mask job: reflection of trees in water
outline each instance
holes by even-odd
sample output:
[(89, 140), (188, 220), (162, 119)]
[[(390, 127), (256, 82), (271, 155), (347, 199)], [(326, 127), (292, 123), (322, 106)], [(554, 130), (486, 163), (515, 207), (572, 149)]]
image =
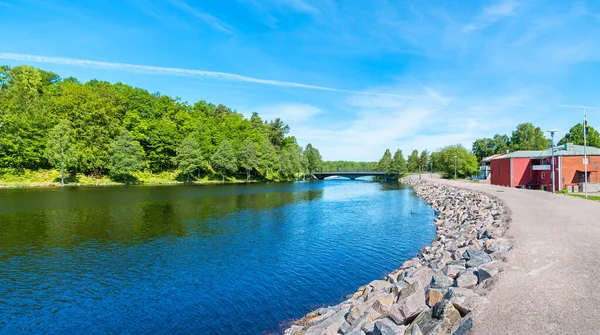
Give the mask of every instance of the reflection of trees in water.
[[(89, 194), (72, 192), (51, 203), (37, 204), (33, 206), (36, 210), (0, 214), (0, 259), (31, 249), (65, 247), (73, 246), (92, 241), (99, 244), (114, 243), (139, 243), (146, 240), (169, 236), (178, 237), (199, 232), (203, 235), (226, 233), (234, 229), (239, 220), (245, 220), (249, 218), (236, 216), (257, 216), (252, 221), (257, 222), (262, 211), (282, 207), (286, 205), (322, 198), (323, 189), (304, 189), (299, 191), (276, 192), (196, 197), (185, 197), (181, 193), (161, 188), (137, 193), (131, 192), (128, 196), (118, 195), (118, 203), (100, 200), (98, 194), (93, 194), (87, 206), (74, 207), (67, 205), (72, 201), (83, 201), (70, 198), (87, 196)], [(163, 196), (169, 200), (149, 200), (148, 192), (157, 192), (157, 197)], [(106, 196), (116, 196), (107, 191)], [(39, 197), (37, 201), (48, 201)], [(45, 204), (48, 209), (43, 209)]]

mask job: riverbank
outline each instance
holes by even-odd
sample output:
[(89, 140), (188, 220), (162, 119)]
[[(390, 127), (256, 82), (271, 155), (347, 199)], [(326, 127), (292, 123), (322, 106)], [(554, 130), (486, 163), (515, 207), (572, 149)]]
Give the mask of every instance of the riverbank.
[[(24, 170), (19, 175), (5, 173), (0, 175), (0, 188), (29, 188), (52, 187), (105, 186), (142, 185), (181, 185), (186, 183), (180, 176), (178, 172), (171, 171), (158, 173), (139, 172), (135, 172), (129, 182), (126, 184), (120, 181), (116, 181), (106, 176), (89, 176), (82, 174), (70, 175), (65, 177), (65, 183), (63, 186), (60, 181), (60, 172), (57, 170)], [(219, 184), (223, 183), (221, 177), (216, 175), (211, 175), (193, 179), (187, 184), (200, 185)], [(238, 179), (227, 177), (224, 183), (246, 183), (246, 179)], [(255, 179), (248, 182), (257, 182)]]
[(510, 242), (504, 237), (511, 215), (498, 199), (476, 192), (413, 177), (406, 177), (402, 181), (412, 186), (415, 192), (431, 205), (436, 214), (437, 238), (430, 247), (424, 248), (417, 257), (405, 261), (401, 267), (380, 280), (376, 280), (362, 287), (347, 300), (335, 306), (319, 309), (308, 314), (284, 332), (289, 335), (330, 334), (440, 334), (444, 333), (465, 334), (473, 327), (473, 311), (485, 300), (484, 295), (495, 282), (503, 268), (505, 255), (512, 247)]

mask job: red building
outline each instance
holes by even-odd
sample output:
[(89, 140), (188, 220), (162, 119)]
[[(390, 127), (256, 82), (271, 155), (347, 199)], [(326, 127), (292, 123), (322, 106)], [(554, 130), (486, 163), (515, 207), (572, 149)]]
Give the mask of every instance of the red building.
[[(491, 178), (491, 184), (512, 187), (551, 190), (552, 186), (551, 174), (552, 158), (552, 149), (537, 151), (518, 151), (493, 158), (490, 162)], [(554, 148), (554, 162), (556, 177), (555, 190), (570, 189), (574, 185), (577, 192), (579, 186), (583, 191), (584, 175), (584, 167), (583, 163), (584, 147), (569, 143)], [(588, 173), (588, 191), (600, 191), (599, 177), (600, 149), (587, 146), (587, 154), (589, 162), (587, 169)]]

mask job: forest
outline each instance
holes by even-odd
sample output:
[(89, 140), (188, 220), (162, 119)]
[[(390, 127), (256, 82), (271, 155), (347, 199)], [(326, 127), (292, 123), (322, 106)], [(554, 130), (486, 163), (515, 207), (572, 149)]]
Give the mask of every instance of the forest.
[(288, 136), (289, 128), (281, 119), (263, 120), (256, 112), (249, 118), (225, 106), (201, 101), (191, 104), (181, 100), (124, 84), (93, 80), (83, 83), (72, 77), (62, 78), (57, 74), (28, 66), (0, 66), (0, 176), (11, 176), (38, 171), (51, 170), (60, 171), (61, 182), (79, 175), (95, 178), (109, 177), (114, 181), (138, 183), (142, 172), (146, 175), (159, 174), (167, 171), (179, 181), (203, 180), (290, 180), (299, 179), (323, 168), (323, 161), (318, 149), (309, 144), (303, 149), (293, 136)]

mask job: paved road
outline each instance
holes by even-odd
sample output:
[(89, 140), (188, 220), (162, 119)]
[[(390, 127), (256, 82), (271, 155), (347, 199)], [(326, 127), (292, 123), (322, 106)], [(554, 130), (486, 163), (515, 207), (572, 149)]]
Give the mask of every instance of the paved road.
[(514, 248), (509, 254), (506, 266), (483, 306), (476, 311), (474, 334), (600, 334), (600, 203), (588, 200), (536, 191), (513, 189), (496, 186), (462, 182), (440, 181), (458, 186), (486, 192), (503, 200), (513, 213), (508, 235), (513, 241)]

